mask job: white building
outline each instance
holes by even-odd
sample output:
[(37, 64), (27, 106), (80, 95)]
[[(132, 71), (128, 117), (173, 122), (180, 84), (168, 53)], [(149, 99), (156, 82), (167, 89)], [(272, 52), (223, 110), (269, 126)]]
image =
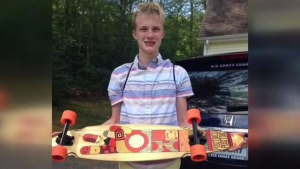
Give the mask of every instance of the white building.
[(207, 5), (205, 14), (202, 22), (200, 28), (198, 39), (199, 40), (204, 43), (204, 51), (203, 53), (205, 56), (210, 55), (229, 53), (244, 52), (248, 52), (248, 25), (247, 14), (248, 0), (207, 0)]

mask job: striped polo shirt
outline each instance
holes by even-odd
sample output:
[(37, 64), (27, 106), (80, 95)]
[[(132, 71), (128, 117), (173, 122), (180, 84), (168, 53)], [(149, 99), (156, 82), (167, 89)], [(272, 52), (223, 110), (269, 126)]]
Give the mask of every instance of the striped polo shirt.
[[(155, 59), (151, 61), (149, 67), (145, 67), (138, 61), (138, 54), (135, 58), (133, 63), (126, 63), (116, 68), (112, 73), (110, 82), (108, 88), (108, 92), (111, 103), (112, 106), (122, 101), (120, 123), (123, 124), (148, 124), (171, 125), (178, 125), (177, 119), (176, 102), (176, 97), (188, 97), (193, 95), (190, 79), (185, 69), (175, 64), (174, 73), (175, 71), (175, 80), (174, 82), (173, 65), (169, 59), (163, 60), (160, 54)], [(124, 86), (131, 64), (132, 66), (126, 85)]]

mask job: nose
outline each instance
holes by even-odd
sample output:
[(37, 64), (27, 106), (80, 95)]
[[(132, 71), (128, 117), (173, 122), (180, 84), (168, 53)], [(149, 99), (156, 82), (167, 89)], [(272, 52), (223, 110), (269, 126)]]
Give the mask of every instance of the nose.
[(147, 37), (148, 39), (152, 39), (154, 34), (155, 33), (151, 30), (150, 29), (147, 33)]

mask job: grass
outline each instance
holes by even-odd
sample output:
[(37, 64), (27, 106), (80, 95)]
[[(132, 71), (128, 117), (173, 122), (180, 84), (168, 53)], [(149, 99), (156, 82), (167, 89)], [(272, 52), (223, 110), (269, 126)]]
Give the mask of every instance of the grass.
[(69, 128), (70, 129), (79, 129), (88, 126), (100, 125), (111, 117), (111, 107), (109, 99), (104, 97), (87, 97), (83, 98), (73, 98), (66, 100), (58, 106), (53, 106), (52, 115), (52, 131), (62, 131), (64, 126), (64, 125), (60, 123), (61, 116), (64, 110), (71, 110), (77, 113), (77, 117), (75, 125)]

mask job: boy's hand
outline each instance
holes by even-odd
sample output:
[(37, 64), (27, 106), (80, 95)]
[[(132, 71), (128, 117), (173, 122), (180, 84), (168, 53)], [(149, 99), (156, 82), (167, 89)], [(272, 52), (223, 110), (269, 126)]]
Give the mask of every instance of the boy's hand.
[(60, 134), (62, 132), (55, 132), (53, 133), (52, 134), (52, 138)]
[(244, 136), (246, 135), (240, 133), (239, 135), (243, 137), (244, 137), (244, 139), (240, 144), (227, 150), (228, 151), (232, 152), (233, 151), (237, 151), (242, 149), (248, 147), (248, 140), (247, 135), (245, 138)]

